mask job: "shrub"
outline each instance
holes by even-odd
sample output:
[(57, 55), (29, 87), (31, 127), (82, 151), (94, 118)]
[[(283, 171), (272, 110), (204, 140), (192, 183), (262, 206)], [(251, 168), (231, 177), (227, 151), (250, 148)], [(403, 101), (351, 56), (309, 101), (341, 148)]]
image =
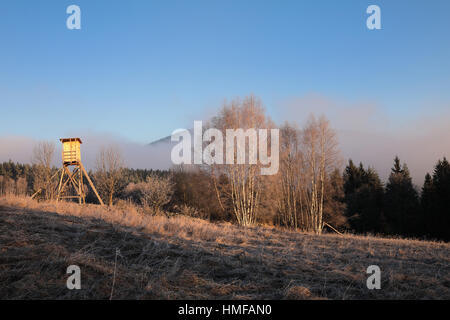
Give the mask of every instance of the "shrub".
[(155, 174), (152, 174), (147, 177), (145, 182), (133, 183), (128, 184), (125, 190), (126, 194), (137, 202), (139, 202), (145, 207), (151, 207), (155, 211), (160, 211), (162, 207), (169, 203), (172, 197), (173, 193), (173, 184), (170, 177), (162, 177)]

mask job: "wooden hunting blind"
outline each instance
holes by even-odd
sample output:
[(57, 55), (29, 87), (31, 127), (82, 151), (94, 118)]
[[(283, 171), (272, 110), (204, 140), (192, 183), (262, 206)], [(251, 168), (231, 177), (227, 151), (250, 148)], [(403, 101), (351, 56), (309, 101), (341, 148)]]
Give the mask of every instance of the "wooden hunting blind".
[(81, 155), (80, 146), (82, 142), (80, 138), (63, 138), (59, 140), (62, 142), (62, 158), (63, 164), (68, 163), (76, 163), (81, 162)]
[[(80, 204), (85, 204), (86, 190), (83, 181), (85, 177), (100, 203), (103, 207), (104, 204), (90, 178), (81, 161), (81, 146), (82, 142), (80, 138), (61, 138), (60, 140), (62, 144), (62, 167), (52, 178), (60, 174), (56, 195), (56, 200), (58, 201), (64, 199), (78, 199)], [(33, 198), (43, 190), (39, 189), (32, 197)]]

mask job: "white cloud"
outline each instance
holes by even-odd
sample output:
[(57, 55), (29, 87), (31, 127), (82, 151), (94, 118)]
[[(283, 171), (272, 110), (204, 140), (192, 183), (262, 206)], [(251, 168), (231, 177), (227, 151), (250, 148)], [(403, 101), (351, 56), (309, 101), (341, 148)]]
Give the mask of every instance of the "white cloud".
[[(369, 165), (374, 167), (378, 172), (383, 180), (387, 179), (393, 163), (393, 159), (397, 154), (402, 162), (406, 162), (410, 170), (415, 184), (421, 186), (426, 173), (431, 172), (437, 160), (445, 156), (450, 157), (450, 104), (445, 107), (436, 108), (432, 106), (421, 108), (422, 112), (417, 112), (412, 116), (397, 120), (389, 118), (386, 112), (378, 104), (371, 102), (350, 102), (334, 100), (318, 95), (309, 95), (304, 97), (292, 99), (279, 104), (280, 118), (285, 119), (296, 119), (301, 125), (311, 112), (317, 115), (324, 114), (328, 118), (338, 134), (342, 155), (345, 160), (352, 159), (356, 162), (362, 162), (365, 166)], [(434, 113), (429, 112), (434, 109)]]
[[(350, 158), (357, 162), (363, 162), (365, 166), (369, 165), (374, 167), (378, 172), (383, 180), (387, 179), (395, 156), (398, 155), (402, 161), (407, 163), (414, 181), (417, 185), (421, 186), (426, 172), (431, 172), (437, 160), (445, 156), (450, 158), (450, 104), (437, 107), (430, 103), (430, 108), (399, 120), (390, 118), (380, 106), (373, 102), (350, 102), (331, 99), (318, 95), (309, 95), (304, 97), (287, 100), (278, 104), (277, 119), (280, 123), (285, 119), (297, 121), (300, 126), (305, 122), (310, 113), (327, 115), (338, 134), (342, 156), (346, 161)], [(82, 137), (82, 158), (85, 165), (88, 169), (95, 169), (95, 161), (97, 153), (102, 146), (116, 145), (122, 152), (127, 166), (131, 168), (143, 168), (166, 169), (171, 167), (170, 152), (173, 144), (164, 142), (154, 146), (142, 145), (112, 134), (93, 132), (85, 132), (81, 135), (77, 132), (72, 132), (72, 136)], [(11, 159), (18, 162), (30, 163), (33, 146), (37, 143), (37, 139), (15, 136), (2, 136), (0, 140), (0, 161), (7, 161)], [(55, 140), (57, 150), (54, 161), (55, 165), (60, 166), (60, 144), (57, 136)], [(167, 134), (171, 133), (174, 129), (168, 128)], [(432, 114), (429, 110), (435, 110)]]

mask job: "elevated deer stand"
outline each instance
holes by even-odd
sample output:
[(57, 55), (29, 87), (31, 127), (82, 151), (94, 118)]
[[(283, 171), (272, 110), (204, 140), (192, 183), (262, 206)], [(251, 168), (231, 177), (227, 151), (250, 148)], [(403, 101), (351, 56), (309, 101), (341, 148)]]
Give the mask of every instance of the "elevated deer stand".
[[(56, 200), (59, 201), (63, 199), (78, 199), (79, 204), (84, 204), (86, 195), (83, 186), (83, 177), (85, 177), (100, 203), (103, 207), (104, 204), (91, 180), (88, 175), (81, 161), (81, 155), (80, 146), (82, 142), (80, 138), (65, 138), (60, 140), (62, 143), (62, 158), (63, 166), (52, 178), (59, 175), (59, 184), (58, 184)], [(43, 190), (39, 189), (32, 197), (33, 198)]]

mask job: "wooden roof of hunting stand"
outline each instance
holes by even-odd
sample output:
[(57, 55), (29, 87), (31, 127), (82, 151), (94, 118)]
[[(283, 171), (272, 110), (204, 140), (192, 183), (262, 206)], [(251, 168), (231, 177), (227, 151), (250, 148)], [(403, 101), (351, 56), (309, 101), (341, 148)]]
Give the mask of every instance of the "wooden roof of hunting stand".
[(77, 141), (81, 144), (82, 142), (80, 138), (61, 138), (60, 141), (64, 143), (65, 142), (73, 141)]
[(63, 145), (62, 152), (62, 156), (63, 164), (76, 164), (80, 162), (81, 162), (81, 157), (80, 144), (82, 144), (82, 142), (80, 138), (61, 138), (60, 141), (61, 141)]

